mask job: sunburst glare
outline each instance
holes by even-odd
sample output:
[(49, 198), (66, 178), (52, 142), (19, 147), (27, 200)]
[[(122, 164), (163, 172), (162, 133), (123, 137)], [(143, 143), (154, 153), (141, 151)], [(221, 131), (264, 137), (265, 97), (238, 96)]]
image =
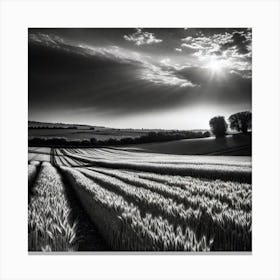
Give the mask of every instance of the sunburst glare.
[(216, 58), (211, 58), (211, 60), (207, 63), (206, 67), (212, 71), (214, 73), (219, 73), (223, 71), (221, 70), (223, 70), (225, 66), (225, 62), (222, 60), (220, 60)]

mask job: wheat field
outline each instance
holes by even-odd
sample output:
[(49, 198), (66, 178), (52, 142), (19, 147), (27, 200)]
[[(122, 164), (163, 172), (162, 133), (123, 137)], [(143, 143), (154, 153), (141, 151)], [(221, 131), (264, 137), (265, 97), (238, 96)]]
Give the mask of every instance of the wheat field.
[(28, 216), (28, 251), (81, 251), (85, 250), (100, 251), (200, 251), (252, 251), (252, 189), (251, 180), (252, 170), (250, 158), (241, 157), (185, 156), (151, 153), (119, 148), (103, 147), (82, 149), (74, 148), (60, 148), (50, 149), (48, 161), (45, 149), (41, 159), (39, 154), (33, 155), (28, 166), (29, 195)]

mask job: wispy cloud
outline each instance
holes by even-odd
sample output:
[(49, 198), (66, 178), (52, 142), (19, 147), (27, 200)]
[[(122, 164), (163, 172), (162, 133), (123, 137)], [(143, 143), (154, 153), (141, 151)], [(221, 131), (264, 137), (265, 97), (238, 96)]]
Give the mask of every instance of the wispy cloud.
[(135, 51), (131, 51), (118, 46), (114, 46), (98, 47), (80, 43), (75, 45), (75, 44), (67, 42), (57, 36), (39, 33), (35, 34), (30, 34), (29, 38), (31, 42), (42, 44), (49, 47), (59, 48), (64, 50), (67, 52), (71, 51), (81, 55), (92, 56), (96, 56), (115, 61), (119, 63), (124, 63), (137, 65), (141, 69), (139, 72), (139, 79), (148, 81), (153, 83), (158, 84), (181, 87), (193, 87), (198, 86), (187, 79), (178, 77), (177, 77), (174, 71), (179, 69), (179, 65), (171, 63), (169, 57), (158, 62), (153, 61), (150, 57), (139, 53)]
[(51, 34), (38, 33), (29, 34), (29, 42), (43, 45), (48, 47), (57, 48), (61, 49), (68, 52), (72, 52), (76, 53), (80, 55), (91, 56), (97, 56), (109, 59), (114, 60), (125, 62), (137, 61), (141, 61), (139, 53), (134, 51), (127, 51), (120, 47), (115, 45), (111, 45), (104, 47), (98, 47), (87, 44), (81, 43), (71, 43), (62, 39), (58, 36)]
[(63, 39), (58, 36), (50, 34), (38, 33), (32, 33), (30, 34), (29, 35), (29, 42), (33, 42), (43, 44), (48, 46), (59, 47), (63, 44), (65, 43)]
[(189, 88), (197, 87), (198, 85), (185, 78), (178, 77), (175, 72), (177, 70), (176, 68), (169, 65), (167, 65), (163, 63), (162, 64), (167, 66), (169, 67), (162, 67), (159, 65), (155, 65), (147, 63), (145, 69), (143, 69), (141, 76), (141, 78), (147, 80), (156, 84), (160, 84), (164, 85), (175, 86), (183, 88), (191, 87)]
[(132, 34), (128, 35), (124, 35), (124, 39), (128, 41), (134, 42), (137, 46), (143, 45), (147, 45), (151, 44), (160, 43), (164, 40), (157, 38), (156, 38), (154, 34), (149, 32), (143, 31), (139, 28)]
[(94, 55), (101, 55), (107, 58), (113, 59), (122, 62), (137, 64), (142, 68), (139, 78), (143, 80), (147, 80), (153, 83), (158, 84), (173, 86), (184, 87), (193, 87), (198, 86), (187, 79), (177, 77), (173, 70), (181, 69), (180, 65), (176, 64), (172, 64), (169, 58), (162, 59), (157, 63), (151, 60), (149, 56), (146, 56), (137, 52), (132, 52), (128, 50), (115, 46), (103, 48), (97, 48), (84, 45), (78, 45), (90, 51), (89, 54)]

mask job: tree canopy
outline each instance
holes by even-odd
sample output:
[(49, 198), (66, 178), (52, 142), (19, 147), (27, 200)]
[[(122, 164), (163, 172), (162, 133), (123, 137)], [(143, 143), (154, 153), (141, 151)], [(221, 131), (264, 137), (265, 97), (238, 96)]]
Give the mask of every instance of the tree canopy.
[(209, 122), (210, 127), (213, 134), (217, 137), (224, 137), (226, 133), (228, 125), (227, 124), (223, 116), (215, 116), (217, 117), (213, 117)]
[(247, 129), (251, 129), (252, 125), (252, 113), (249, 111), (242, 111), (244, 112), (239, 112), (231, 115), (228, 120), (229, 120), (230, 126), (231, 129), (236, 130), (240, 132), (245, 133), (249, 130)]

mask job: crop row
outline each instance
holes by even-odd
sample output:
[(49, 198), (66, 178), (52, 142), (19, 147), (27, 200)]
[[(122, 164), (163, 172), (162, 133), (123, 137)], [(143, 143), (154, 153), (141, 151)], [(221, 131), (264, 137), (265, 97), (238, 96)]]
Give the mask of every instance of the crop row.
[(62, 182), (61, 177), (55, 168), (51, 164), (44, 162), (39, 173), (38, 177), (35, 182), (33, 188), (33, 195), (31, 198), (28, 208), (28, 247), (29, 251), (72, 251), (77, 249), (77, 243), (76, 232), (77, 222), (71, 222), (70, 216), (71, 210), (65, 195), (65, 191)]
[(89, 148), (85, 149), (71, 148), (65, 149), (58, 149), (65, 155), (69, 154), (81, 156), (87, 158), (93, 158), (97, 160), (126, 161), (138, 163), (142, 163), (173, 164), (181, 164), (204, 165), (210, 164), (212, 166), (223, 166), (233, 168), (235, 167), (240, 169), (241, 168), (251, 169), (251, 162), (246, 161), (239, 158), (238, 159), (234, 158), (234, 160), (230, 157), (201, 156), (179, 155), (149, 153), (137, 151), (128, 151), (120, 149), (110, 148)]
[[(116, 192), (104, 187), (104, 183), (91, 180), (73, 168), (61, 167), (61, 170), (71, 184), (87, 212), (113, 250), (148, 250), (152, 251), (163, 250), (209, 251), (213, 241), (212, 237), (201, 234), (199, 237), (191, 228), (185, 225), (183, 227), (177, 224), (171, 223), (167, 216), (161, 215), (159, 211), (153, 211), (150, 206), (155, 204), (155, 209), (160, 210), (163, 215), (162, 209), (157, 208), (161, 202), (158, 197), (153, 197), (149, 199), (146, 195), (139, 192), (135, 192), (133, 200), (133, 194), (136, 189), (131, 187), (130, 191), (128, 188), (120, 192)], [(196, 211), (190, 211), (188, 215), (195, 215)], [(145, 209), (141, 203), (145, 203), (147, 211)], [(178, 210), (181, 206), (178, 205)], [(170, 216), (173, 213), (169, 212)]]
[(181, 163), (197, 164), (201, 165), (202, 164), (221, 165), (234, 166), (251, 167), (251, 162), (245, 161), (238, 159), (238, 161), (234, 160), (230, 157), (223, 157), (203, 156), (177, 155), (167, 154), (169, 155), (163, 154), (149, 153), (145, 152), (130, 150), (124, 150), (120, 148), (97, 148), (77, 149), (71, 148), (73, 149), (65, 149), (71, 153), (83, 155), (87, 157), (93, 157), (98, 159), (123, 160), (127, 160), (137, 162), (162, 163), (183, 164)]
[(211, 164), (193, 164), (189, 163), (183, 164), (162, 163), (136, 162), (123, 161), (117, 160), (113, 161), (104, 159), (105, 160), (96, 160), (90, 157), (80, 155), (71, 153), (65, 149), (64, 151), (65, 155), (69, 157), (91, 165), (108, 168), (123, 169), (127, 169), (137, 171), (144, 171), (156, 173), (161, 174), (174, 175), (189, 176), (202, 178), (215, 179), (229, 180), (233, 181), (249, 183), (251, 182), (251, 168), (247, 167), (237, 166), (230, 166)]
[(213, 199), (212, 200), (206, 197), (194, 196), (189, 196), (170, 191), (166, 188), (160, 189), (160, 185), (137, 185), (131, 182), (127, 183), (115, 177), (105, 175), (101, 173), (90, 170), (82, 169), (78, 169), (90, 179), (91, 183), (102, 187), (103, 191), (113, 193), (129, 203), (131, 203), (140, 210), (141, 216), (148, 215), (152, 215), (156, 221), (160, 217), (176, 228), (180, 227), (182, 231), (189, 230), (193, 231), (199, 240), (205, 238), (208, 240), (213, 240), (212, 250), (246, 250), (250, 249), (251, 243), (251, 214), (240, 210), (232, 209), (222, 205), (223, 209), (219, 209), (218, 201)]
[(141, 209), (157, 216), (161, 215), (167, 219), (171, 223), (175, 225), (179, 225), (184, 228), (186, 226), (190, 227), (197, 233), (199, 237), (204, 234), (211, 236), (214, 234), (219, 235), (214, 239), (213, 249), (220, 249), (222, 238), (230, 241), (221, 246), (228, 246), (226, 250), (241, 250), (246, 247), (250, 246), (251, 234), (251, 212), (246, 212), (229, 208), (223, 203), (215, 199), (198, 195), (193, 196), (189, 193), (177, 192), (160, 184), (156, 184), (145, 181), (145, 183), (132, 179), (126, 174), (120, 179), (95, 172), (84, 169), (79, 169), (85, 174), (104, 187), (116, 192), (136, 204)]
[(106, 169), (102, 168), (87, 168), (90, 170), (97, 171), (123, 181), (131, 185), (145, 188), (171, 198), (180, 203), (186, 203), (188, 206), (190, 197), (195, 197), (196, 201), (196, 207), (206, 204), (216, 211), (213, 212), (219, 212), (226, 211), (227, 208), (232, 208), (238, 210), (247, 211), (251, 212), (251, 190), (247, 184), (241, 183), (224, 182), (220, 180), (211, 180), (213, 181), (199, 179), (190, 177), (183, 177), (175, 176), (177, 177), (163, 175), (164, 177), (161, 182), (153, 179), (161, 176), (157, 174), (149, 173), (139, 175), (137, 172), (132, 172)]

